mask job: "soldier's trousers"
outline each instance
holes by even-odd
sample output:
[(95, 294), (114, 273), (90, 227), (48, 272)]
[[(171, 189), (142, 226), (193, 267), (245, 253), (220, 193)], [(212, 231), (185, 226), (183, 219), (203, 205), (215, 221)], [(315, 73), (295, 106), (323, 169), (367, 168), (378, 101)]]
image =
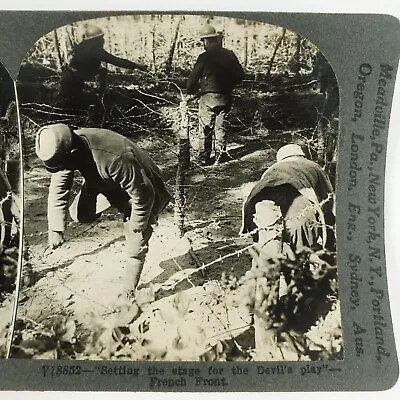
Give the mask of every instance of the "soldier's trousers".
[(136, 289), (143, 267), (146, 256), (148, 252), (148, 244), (153, 232), (151, 222), (156, 219), (150, 218), (148, 225), (144, 228), (139, 229), (136, 222), (133, 222), (131, 218), (131, 207), (129, 201), (129, 197), (125, 192), (121, 192), (119, 197), (113, 194), (112, 198), (123, 198), (116, 204), (113, 200), (109, 201), (101, 194), (90, 188), (84, 183), (80, 191), (70, 206), (69, 211), (72, 219), (77, 222), (86, 223), (93, 222), (99, 218), (102, 212), (111, 205), (115, 206), (124, 216), (124, 231), (126, 243), (126, 252), (128, 256), (128, 260), (126, 266), (125, 287), (127, 291)]
[(88, 121), (91, 127), (101, 127), (104, 115), (104, 109), (101, 98), (105, 88), (105, 74), (104, 70), (99, 71), (99, 80), (100, 90), (85, 90), (85, 82), (93, 79), (85, 80), (78, 71), (75, 71), (67, 66), (62, 71), (59, 90), (56, 97), (56, 101), (55, 105), (67, 110), (71, 109), (75, 112), (85, 112), (87, 115)]
[[(254, 199), (255, 203), (264, 200), (269, 200), (280, 207), (285, 223), (285, 229), (283, 233), (283, 239), (291, 243), (295, 249), (300, 249), (305, 246), (312, 248), (318, 245), (318, 239), (325, 237), (325, 243), (322, 244), (329, 250), (333, 250), (335, 241), (333, 228), (334, 222), (334, 217), (328, 214), (324, 214), (324, 222), (320, 218), (319, 206), (298, 192), (295, 188), (288, 184), (284, 184), (276, 187), (268, 188), (260, 192)], [(253, 235), (253, 240), (258, 241), (258, 233)]]
[(203, 143), (200, 153), (203, 154), (205, 159), (208, 160), (211, 155), (214, 136), (215, 136), (215, 150), (216, 156), (222, 153), (226, 150), (226, 145), (227, 117), (232, 103), (230, 95), (215, 93), (206, 93), (199, 98), (199, 109), (198, 113), (199, 121), (199, 135)]

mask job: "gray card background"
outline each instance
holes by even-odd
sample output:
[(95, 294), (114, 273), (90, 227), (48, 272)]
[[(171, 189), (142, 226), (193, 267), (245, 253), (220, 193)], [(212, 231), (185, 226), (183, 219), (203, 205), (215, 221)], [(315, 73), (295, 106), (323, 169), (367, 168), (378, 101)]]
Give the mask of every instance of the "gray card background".
[[(348, 306), (349, 283), (346, 262), (349, 251), (356, 249), (363, 254), (365, 250), (366, 217), (361, 221), (357, 235), (350, 248), (344, 234), (349, 200), (360, 201), (365, 208), (365, 181), (360, 182), (357, 193), (349, 195), (346, 188), (346, 178), (348, 174), (350, 134), (354, 129), (367, 135), (372, 127), (369, 120), (360, 121), (356, 127), (351, 125), (352, 97), (359, 65), (364, 62), (370, 63), (374, 71), (379, 71), (379, 63), (387, 63), (397, 69), (400, 46), (399, 23), (393, 17), (381, 15), (355, 15), (277, 14), (219, 13), (212, 14), (252, 19), (283, 26), (304, 36), (318, 46), (334, 67), (339, 83), (341, 99), (340, 120), (340, 152), (338, 169), (339, 183), (337, 192), (338, 208), (338, 264), (345, 347), (345, 358), (344, 362), (330, 363), (334, 368), (341, 368), (340, 372), (317, 376), (302, 377), (298, 374), (274, 378), (256, 375), (254, 364), (246, 364), (252, 374), (245, 378), (230, 378), (229, 391), (344, 390), (380, 390), (390, 387), (396, 381), (398, 372), (393, 336), (387, 332), (385, 341), (392, 356), (380, 364), (375, 360), (372, 336), (368, 338), (364, 358), (355, 358), (351, 327), (354, 320), (368, 321), (371, 311), (369, 306), (371, 301), (367, 285), (365, 289), (363, 307), (353, 316)], [(101, 15), (87, 12), (62, 13), (1, 12), (0, 25), (3, 34), (0, 39), (0, 58), (12, 75), (16, 76), (19, 64), (27, 51), (40, 36), (54, 28), (78, 20)], [(90, 376), (85, 379), (76, 378), (49, 380), (42, 379), (40, 363), (27, 360), (5, 360), (0, 363), (0, 389), (60, 390), (148, 390), (146, 371), (141, 380), (130, 380), (126, 377), (107, 379)], [(371, 111), (376, 94), (376, 75), (364, 93), (370, 101), (366, 105)], [(385, 154), (381, 154), (378, 165), (382, 178), (385, 164)], [(395, 71), (387, 90), (389, 99), (393, 93)], [(386, 319), (390, 323), (388, 302), (386, 294), (384, 308)], [(383, 209), (383, 185), (379, 193), (379, 203)], [(363, 147), (363, 157), (367, 158), (369, 149), (367, 145)], [(383, 218), (379, 219), (379, 230), (383, 233)], [(166, 370), (174, 363), (162, 363)], [(386, 288), (386, 282), (382, 280), (379, 287)], [(199, 364), (200, 368), (206, 370), (207, 364)], [(200, 390), (188, 385), (187, 390)], [(146, 368), (147, 363), (135, 363)], [(294, 363), (293, 368), (298, 368), (301, 363)], [(380, 142), (386, 144), (386, 138)], [(383, 241), (378, 245), (383, 248)]]

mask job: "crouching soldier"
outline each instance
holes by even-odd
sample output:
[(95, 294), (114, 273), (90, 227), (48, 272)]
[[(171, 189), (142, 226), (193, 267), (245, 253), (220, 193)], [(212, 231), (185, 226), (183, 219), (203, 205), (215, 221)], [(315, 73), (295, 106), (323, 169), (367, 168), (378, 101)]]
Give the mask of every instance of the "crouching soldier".
[(147, 154), (124, 136), (109, 130), (94, 128), (86, 128), (74, 130), (63, 124), (55, 124), (42, 127), (38, 132), (36, 138), (36, 153), (52, 174), (48, 199), (49, 246), (54, 249), (64, 243), (64, 236), (66, 213), (75, 170), (79, 171), (84, 179), (84, 183), (69, 209), (72, 219), (78, 222), (88, 223), (96, 220), (107, 207), (111, 205), (117, 208), (123, 215), (124, 227), (128, 257), (126, 271), (126, 292), (136, 290), (148, 249), (148, 243), (153, 231), (152, 225), (156, 222), (160, 213), (170, 201), (171, 196), (161, 176), (160, 170)]
[[(266, 237), (262, 230), (271, 230), (280, 218), (283, 226), (282, 242), (289, 243), (292, 250), (299, 250), (306, 246), (314, 249), (323, 248), (334, 251), (335, 247), (334, 225), (335, 223), (333, 189), (328, 177), (319, 165), (310, 160), (306, 159), (301, 147), (295, 144), (289, 144), (279, 149), (277, 156), (277, 162), (264, 172), (260, 180), (253, 188), (243, 205), (243, 214), (241, 234), (253, 232), (253, 241), (259, 242), (260, 236)], [(270, 236), (262, 241), (273, 240)], [(257, 207), (260, 211), (256, 213)], [(257, 214), (256, 219), (252, 217)]]
[[(246, 275), (256, 277), (254, 300), (254, 324), (256, 333), (255, 342), (259, 350), (256, 355), (259, 360), (272, 359), (281, 359), (282, 354), (277, 347), (277, 335), (280, 335), (282, 344), (286, 334), (285, 329), (281, 332), (275, 328), (277, 320), (285, 321), (282, 327), (290, 327), (301, 326), (308, 318), (316, 312), (316, 303), (310, 302), (319, 294), (322, 303), (324, 299), (322, 286), (316, 286), (314, 295), (304, 300), (304, 305), (299, 300), (303, 294), (297, 286), (296, 278), (298, 275), (289, 268), (276, 269), (278, 264), (269, 260), (283, 257), (295, 262), (296, 258), (295, 253), (307, 247), (317, 250), (323, 248), (334, 250), (335, 245), (334, 230), (333, 190), (328, 178), (319, 165), (305, 158), (304, 153), (299, 145), (289, 144), (279, 149), (277, 156), (277, 162), (264, 172), (260, 181), (256, 183), (243, 205), (243, 216), (241, 233), (252, 233), (255, 244), (249, 251), (252, 258), (252, 268)], [(313, 260), (319, 264), (327, 264), (313, 252)], [(277, 318), (275, 312), (283, 313)], [(294, 287), (298, 291), (293, 297), (294, 291)], [(296, 308), (291, 309), (294, 303)]]

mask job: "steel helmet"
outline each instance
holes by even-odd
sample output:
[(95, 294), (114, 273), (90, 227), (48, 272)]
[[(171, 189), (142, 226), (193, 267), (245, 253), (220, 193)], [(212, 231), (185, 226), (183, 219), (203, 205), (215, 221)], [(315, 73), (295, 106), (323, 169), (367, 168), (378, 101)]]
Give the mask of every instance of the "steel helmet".
[(276, 158), (277, 158), (277, 162), (279, 162), (289, 157), (294, 156), (302, 156), (304, 157), (305, 155), (303, 151), (299, 145), (295, 144), (287, 144), (278, 150)]
[(104, 34), (102, 30), (96, 26), (94, 25), (87, 25), (85, 31), (84, 36), (84, 40), (89, 40), (97, 37), (104, 36)]
[(205, 24), (201, 30), (200, 29), (199, 36), (200, 40), (207, 38), (217, 37), (221, 35), (216, 31), (216, 30), (214, 27), (209, 24)]
[(55, 172), (61, 169), (66, 156), (72, 148), (73, 144), (73, 134), (70, 128), (64, 124), (52, 124), (40, 128), (36, 136), (35, 150), (37, 155), (44, 163), (47, 169), (51, 172)]

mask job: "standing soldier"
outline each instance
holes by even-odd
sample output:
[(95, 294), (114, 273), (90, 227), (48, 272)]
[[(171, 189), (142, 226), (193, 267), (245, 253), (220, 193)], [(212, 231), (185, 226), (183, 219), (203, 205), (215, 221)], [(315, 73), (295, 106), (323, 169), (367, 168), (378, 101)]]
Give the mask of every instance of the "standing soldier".
[(198, 93), (199, 98), (199, 135), (204, 141), (203, 148), (201, 152), (202, 161), (207, 165), (211, 163), (211, 157), (213, 137), (215, 132), (215, 163), (223, 161), (223, 157), (226, 152), (226, 128), (227, 116), (232, 104), (232, 92), (235, 86), (240, 83), (244, 76), (243, 70), (236, 56), (233, 52), (222, 47), (222, 37), (220, 33), (216, 32), (215, 28), (208, 24), (203, 27), (200, 33), (200, 38), (203, 44), (205, 51), (199, 56), (187, 82), (187, 93), (193, 95)]
[(58, 97), (60, 102), (65, 106), (88, 106), (88, 101), (83, 98), (83, 90), (86, 82), (92, 80), (97, 76), (99, 80), (99, 89), (100, 93), (104, 93), (106, 82), (106, 70), (101, 68), (102, 62), (111, 64), (126, 69), (134, 69), (145, 70), (146, 66), (121, 58), (115, 56), (107, 52), (104, 48), (104, 33), (97, 26), (89, 25), (86, 28), (83, 41), (74, 46), (72, 50), (72, 55), (68, 65), (64, 66), (61, 77)]
[[(126, 273), (126, 292), (135, 291), (141, 274), (148, 249), (148, 243), (153, 231), (152, 225), (156, 222), (160, 213), (166, 206), (171, 198), (158, 167), (146, 153), (125, 137), (110, 130), (95, 128), (86, 128), (74, 130), (63, 124), (55, 124), (42, 127), (38, 132), (36, 138), (36, 153), (52, 174), (48, 199), (49, 244), (52, 249), (62, 245), (64, 241), (65, 219), (69, 197), (73, 181), (74, 170), (78, 170), (85, 179), (81, 189), (69, 208), (71, 217), (77, 222), (90, 223), (99, 218), (102, 211), (111, 205), (117, 208), (123, 215), (124, 227), (128, 257)], [(103, 206), (99, 210), (98, 201), (103, 198)]]

